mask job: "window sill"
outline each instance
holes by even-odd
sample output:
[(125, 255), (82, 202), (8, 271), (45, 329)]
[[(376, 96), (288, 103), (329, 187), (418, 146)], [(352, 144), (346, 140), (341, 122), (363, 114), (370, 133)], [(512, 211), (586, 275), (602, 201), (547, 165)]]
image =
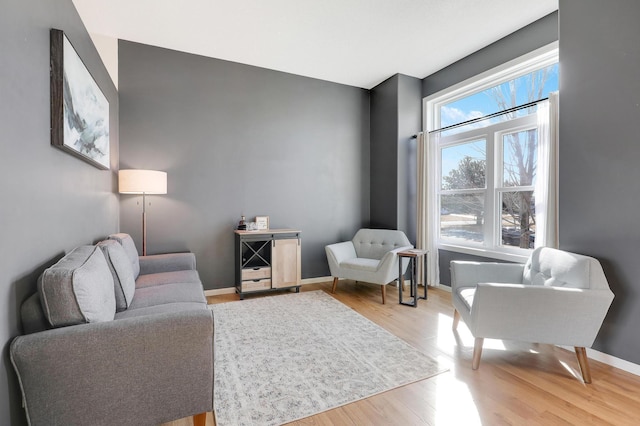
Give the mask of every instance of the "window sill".
[(437, 245), (437, 249), (447, 251), (460, 253), (493, 259), (519, 263), (526, 263), (532, 251), (533, 250), (515, 249), (512, 251), (491, 249), (482, 247), (476, 247), (462, 246), (451, 244), (441, 243)]

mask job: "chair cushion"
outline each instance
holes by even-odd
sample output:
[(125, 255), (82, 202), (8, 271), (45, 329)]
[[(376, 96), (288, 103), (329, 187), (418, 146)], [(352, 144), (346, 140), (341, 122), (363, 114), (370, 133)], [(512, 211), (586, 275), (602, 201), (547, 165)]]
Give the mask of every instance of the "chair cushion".
[(135, 290), (135, 281), (131, 263), (122, 245), (114, 240), (103, 240), (96, 245), (101, 248), (113, 277), (116, 303), (116, 311), (119, 312), (128, 308), (134, 296)]
[(355, 258), (346, 260), (340, 263), (340, 267), (349, 269), (363, 271), (374, 272), (379, 268), (380, 261), (375, 259), (359, 258)]
[(466, 287), (467, 288), (462, 288), (458, 293), (461, 299), (467, 307), (467, 310), (470, 311), (473, 304), (476, 288), (472, 288)]
[(38, 282), (38, 290), (45, 316), (51, 325), (55, 327), (86, 323), (109, 321), (114, 319), (116, 303), (115, 299), (113, 278), (101, 249), (96, 246), (79, 246), (64, 257), (54, 265), (44, 271)]
[(129, 234), (123, 233), (118, 233), (116, 234), (109, 235), (108, 239), (117, 241), (122, 245), (131, 263), (134, 279), (136, 279), (140, 273), (139, 256), (133, 240)]

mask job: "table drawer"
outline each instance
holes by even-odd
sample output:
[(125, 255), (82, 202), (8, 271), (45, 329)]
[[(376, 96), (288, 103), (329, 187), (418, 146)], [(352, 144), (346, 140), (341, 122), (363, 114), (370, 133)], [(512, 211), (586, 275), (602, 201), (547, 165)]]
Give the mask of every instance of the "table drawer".
[(242, 275), (241, 280), (254, 280), (267, 278), (271, 278), (271, 267), (266, 266), (264, 267), (246, 268), (242, 269)]
[(247, 292), (271, 289), (271, 279), (269, 278), (267, 279), (258, 280), (250, 281), (242, 281), (242, 292)]

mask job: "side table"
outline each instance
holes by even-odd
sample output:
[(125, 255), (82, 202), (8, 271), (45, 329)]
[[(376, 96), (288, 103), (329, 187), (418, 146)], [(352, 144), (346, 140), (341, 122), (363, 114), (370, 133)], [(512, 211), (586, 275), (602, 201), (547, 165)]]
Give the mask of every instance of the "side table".
[[(411, 249), (396, 253), (398, 254), (399, 260), (399, 276), (398, 280), (399, 288), (399, 303), (408, 306), (417, 307), (418, 301), (420, 299), (427, 299), (427, 283), (426, 279), (427, 275), (427, 257), (428, 251), (419, 249)], [(409, 265), (411, 273), (411, 289), (410, 293), (411, 297), (411, 302), (405, 302), (403, 299), (404, 275), (402, 269), (403, 259), (409, 259)], [(423, 260), (422, 280), (424, 285), (424, 296), (418, 296), (417, 281), (417, 266), (416, 261)]]

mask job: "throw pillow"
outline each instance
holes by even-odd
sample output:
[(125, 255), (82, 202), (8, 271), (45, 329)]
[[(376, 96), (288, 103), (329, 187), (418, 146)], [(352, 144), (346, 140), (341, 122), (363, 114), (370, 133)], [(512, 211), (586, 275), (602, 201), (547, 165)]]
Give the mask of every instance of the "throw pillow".
[(38, 290), (45, 316), (53, 327), (58, 327), (86, 323), (109, 321), (114, 319), (115, 313), (115, 300), (113, 279), (101, 250), (95, 246), (80, 246), (65, 256), (54, 265), (44, 271), (38, 282)]
[(127, 309), (130, 305), (135, 292), (135, 281), (131, 263), (122, 245), (114, 240), (103, 240), (96, 245), (101, 248), (113, 277), (116, 305), (116, 311), (119, 312)]

